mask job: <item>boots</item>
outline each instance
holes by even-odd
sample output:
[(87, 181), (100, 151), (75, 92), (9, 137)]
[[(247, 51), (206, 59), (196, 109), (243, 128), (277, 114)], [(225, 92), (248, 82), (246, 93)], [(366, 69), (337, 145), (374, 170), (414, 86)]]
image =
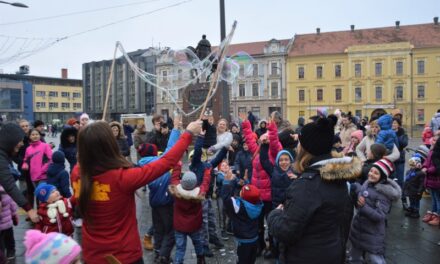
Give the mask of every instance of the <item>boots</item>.
[(436, 213), (434, 213), (432, 218), (431, 221), (428, 222), (429, 225), (438, 226), (439, 226), (440, 222), (440, 218), (438, 214)]
[(197, 256), (197, 264), (206, 264), (205, 257), (206, 256), (200, 255), (202, 256)]
[(153, 245), (152, 236), (146, 235), (145, 234), (143, 241), (144, 248), (147, 250), (153, 250)]
[(433, 214), (431, 211), (427, 211), (427, 212), (423, 218), (422, 217), (422, 221), (427, 223), (427, 222), (431, 221), (434, 215)]
[(415, 218), (419, 218), (420, 216), (419, 211), (416, 209), (409, 207), (407, 212), (405, 214), (406, 217)]

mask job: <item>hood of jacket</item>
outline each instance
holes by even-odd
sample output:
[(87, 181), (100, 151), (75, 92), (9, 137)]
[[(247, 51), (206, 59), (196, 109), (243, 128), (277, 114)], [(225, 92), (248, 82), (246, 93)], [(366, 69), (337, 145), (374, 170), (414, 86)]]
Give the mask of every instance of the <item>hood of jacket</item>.
[[(62, 132), (60, 138), (60, 144), (65, 148), (71, 147), (76, 145), (76, 140), (78, 132), (78, 130), (74, 127), (66, 127)], [(75, 143), (71, 143), (68, 141), (68, 137), (70, 136), (74, 136), (75, 138)]]
[(298, 126), (302, 126), (301, 127), (305, 125), (305, 119), (303, 117), (299, 117), (297, 122)]
[(119, 129), (119, 138), (125, 138), (125, 135), (123, 127), (119, 122), (114, 121), (109, 123), (110, 127), (117, 126)]
[(378, 120), (377, 122), (381, 130), (387, 130), (392, 128), (392, 124), (393, 120), (392, 121), (392, 116), (388, 114), (384, 115), (382, 115)]
[(282, 154), (283, 155), (285, 154), (289, 156), (289, 157), (292, 164), (294, 160), (291, 154), (286, 150), (282, 150), (279, 152), (278, 153), (276, 157), (275, 163), (278, 168), (279, 166), (279, 160)]
[(168, 189), (171, 195), (172, 195), (178, 199), (196, 202), (200, 202), (204, 200), (205, 196), (200, 194), (200, 188), (198, 187), (190, 191), (187, 191), (182, 188), (179, 183), (179, 185), (169, 185)]
[(253, 204), (239, 197), (237, 198), (235, 198), (238, 205), (239, 207), (240, 203), (243, 203), (245, 209), (247, 214), (248, 214), (249, 218), (253, 219), (251, 220), (257, 219), (260, 215), (263, 207), (263, 203), (261, 202), (260, 202), (257, 204)]
[(10, 156), (15, 147), (18, 143), (24, 139), (25, 135), (25, 134), (21, 128), (17, 125), (12, 123), (8, 123), (1, 126), (0, 127), (0, 150), (2, 150)]
[(397, 201), (401, 196), (402, 192), (400, 187), (397, 182), (391, 179), (387, 179), (387, 180), (388, 181), (384, 182), (377, 183), (374, 187), (378, 192), (386, 196), (389, 200), (393, 201)]
[(51, 163), (48, 168), (47, 173), (47, 177), (54, 177), (60, 172), (66, 169), (64, 164), (56, 163)]
[(345, 180), (352, 180), (357, 178), (361, 175), (362, 171), (362, 164), (359, 158), (355, 157), (341, 157), (339, 158), (333, 158), (322, 160), (311, 165), (313, 167), (319, 167), (320, 174), (322, 179), (326, 181)]
[(143, 166), (152, 162), (158, 159), (158, 157), (156, 156), (145, 156), (147, 157), (143, 157), (138, 161), (138, 165), (140, 166)]
[(261, 125), (263, 122), (264, 122), (266, 126), (263, 128), (267, 128), (267, 121), (265, 119), (261, 119), (258, 123), (258, 128), (262, 128)]

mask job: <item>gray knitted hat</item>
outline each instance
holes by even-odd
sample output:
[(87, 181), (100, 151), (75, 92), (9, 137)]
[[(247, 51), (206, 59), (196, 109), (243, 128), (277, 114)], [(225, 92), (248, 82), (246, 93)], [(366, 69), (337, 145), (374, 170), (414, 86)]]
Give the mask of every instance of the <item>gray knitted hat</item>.
[(180, 183), (183, 189), (189, 191), (194, 189), (197, 185), (197, 178), (195, 174), (191, 171), (188, 171), (183, 174), (183, 175)]

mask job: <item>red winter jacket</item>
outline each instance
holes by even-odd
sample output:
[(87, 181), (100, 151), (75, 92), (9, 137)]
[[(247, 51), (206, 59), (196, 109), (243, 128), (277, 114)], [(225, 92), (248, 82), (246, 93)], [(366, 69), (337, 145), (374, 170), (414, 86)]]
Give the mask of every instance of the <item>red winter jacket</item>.
[(72, 212), (73, 212), (71, 204), (69, 200), (63, 197), (63, 201), (65, 205), (67, 214), (69, 216), (65, 217), (58, 212), (55, 223), (51, 223), (49, 218), (47, 214), (47, 203), (40, 203), (38, 211), (38, 215), (42, 218), (41, 221), (35, 224), (35, 229), (39, 230), (43, 233), (47, 233), (54, 232), (62, 233), (68, 236), (72, 236), (74, 229), (72, 223)]
[[(252, 175), (252, 179), (251, 184), (259, 188), (262, 201), (271, 202), (271, 181), (270, 177), (263, 168), (260, 162), (259, 153), (259, 147), (253, 135), (251, 128), (250, 122), (247, 120), (242, 123), (242, 128), (244, 135), (246, 143), (248, 146), (249, 150), (253, 155), (252, 165), (253, 169)], [(282, 147), (279, 141), (276, 124), (273, 121), (268, 124), (269, 154), (269, 158), (272, 164), (275, 162), (278, 152), (282, 150)]]
[[(137, 226), (135, 199), (135, 191), (141, 187), (153, 181), (168, 171), (178, 162), (193, 139), (190, 133), (185, 132), (171, 149), (159, 159), (142, 167), (122, 168), (109, 170), (99, 175), (93, 176), (93, 189), (92, 198), (89, 207), (91, 222), (84, 220), (82, 228), (82, 242), (83, 256), (85, 263), (102, 264), (107, 263), (105, 256), (112, 255), (118, 259), (120, 263), (132, 263), (142, 258), (143, 253)], [(76, 200), (79, 194), (80, 178), (76, 175), (72, 175), (74, 194), (73, 196)], [(71, 174), (79, 173), (78, 167)]]
[(204, 171), (203, 179), (201, 185), (199, 186), (200, 190), (195, 196), (191, 196), (183, 194), (179, 191), (177, 187), (180, 183), (181, 166), (176, 166), (173, 171), (171, 181), (169, 188), (170, 192), (175, 198), (174, 202), (173, 225), (175, 230), (184, 233), (192, 233), (198, 230), (202, 227), (202, 202), (204, 198), (207, 191), (208, 191), (211, 178), (211, 168), (207, 167)]

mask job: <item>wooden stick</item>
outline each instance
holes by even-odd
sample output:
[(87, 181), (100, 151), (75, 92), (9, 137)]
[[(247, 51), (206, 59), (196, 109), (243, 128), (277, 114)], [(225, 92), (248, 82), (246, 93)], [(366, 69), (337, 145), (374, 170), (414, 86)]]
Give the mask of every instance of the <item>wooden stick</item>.
[(107, 112), (108, 102), (110, 93), (110, 89), (112, 84), (114, 68), (115, 64), (116, 55), (118, 44), (117, 42), (115, 46), (113, 61), (112, 62), (109, 78), (108, 81), (107, 92), (105, 100), (103, 115), (102, 117), (102, 121), (105, 121)]
[(121, 264), (121, 263), (117, 258), (112, 255), (109, 255), (105, 256), (105, 258), (107, 262), (107, 263), (112, 264)]
[[(222, 50), (220, 55), (219, 58), (219, 63), (213, 78), (211, 80), (210, 87), (206, 98), (201, 111), (199, 119), (203, 119), (202, 118), (206, 109), (207, 104), (210, 98), (212, 92), (216, 90), (218, 86), (219, 81), (218, 80), (218, 76), (220, 73), (221, 69), (220, 69), (222, 65), (220, 63), (222, 60), (224, 56), (226, 56), (227, 53), (226, 52), (229, 45)], [(233, 35), (236, 27), (237, 22), (235, 20), (234, 23), (230, 35), (229, 33), (230, 36)], [(224, 89), (226, 88), (224, 87), (223, 87)]]

